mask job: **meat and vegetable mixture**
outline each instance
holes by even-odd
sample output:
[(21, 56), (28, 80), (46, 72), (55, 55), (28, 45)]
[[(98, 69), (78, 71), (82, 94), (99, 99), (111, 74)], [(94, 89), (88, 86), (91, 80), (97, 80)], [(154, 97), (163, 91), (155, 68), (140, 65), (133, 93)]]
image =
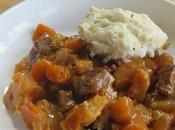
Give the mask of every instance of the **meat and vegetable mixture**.
[(141, 58), (132, 58), (130, 62), (125, 63), (120, 60), (104, 63), (101, 56), (90, 57), (88, 47), (85, 40), (81, 37), (77, 35), (72, 37), (66, 37), (56, 32), (52, 29), (44, 25), (39, 24), (33, 36), (34, 45), (29, 54), (21, 62), (17, 64), (13, 77), (13, 81), (10, 86), (4, 97), (4, 102), (8, 110), (15, 114), (20, 114), (25, 121), (28, 127), (34, 130), (149, 130), (173, 130), (175, 127), (175, 66), (173, 62), (173, 58), (167, 53), (159, 54), (156, 52), (155, 57), (151, 58), (147, 57)]

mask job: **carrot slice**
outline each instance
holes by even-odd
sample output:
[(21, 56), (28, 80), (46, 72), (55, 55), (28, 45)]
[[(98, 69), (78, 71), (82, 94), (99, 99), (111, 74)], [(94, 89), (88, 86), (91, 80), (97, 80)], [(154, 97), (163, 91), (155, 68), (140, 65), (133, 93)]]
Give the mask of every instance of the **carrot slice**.
[(32, 38), (34, 42), (36, 40), (45, 33), (46, 33), (52, 37), (55, 35), (56, 35), (56, 31), (55, 31), (51, 28), (43, 24), (38, 24), (38, 25), (34, 33)]
[(112, 104), (111, 109), (111, 115), (113, 118), (114, 119), (121, 122), (127, 121), (131, 119), (135, 114), (135, 110), (133, 101), (129, 98), (127, 97), (123, 97), (119, 99), (119, 101), (118, 99), (116, 103)]
[(148, 130), (148, 128), (141, 115), (136, 109), (133, 102), (130, 98), (126, 97), (121, 97), (123, 98), (118, 99), (116, 103), (112, 104), (111, 111), (111, 116), (112, 116), (114, 120), (119, 121), (121, 123), (120, 126), (120, 130)]
[(137, 68), (136, 73), (129, 89), (129, 93), (128, 91), (129, 96), (134, 98), (139, 101), (143, 101), (143, 100), (145, 97), (145, 95), (150, 85), (150, 78), (148, 73), (142, 69), (138, 69)]
[(33, 66), (31, 72), (33, 79), (39, 82), (45, 79), (46, 79), (46, 73), (45, 75), (47, 68), (52, 64), (48, 61), (44, 60), (38, 60)]
[(52, 65), (48, 67), (46, 73), (48, 79), (54, 83), (59, 84), (63, 84), (67, 83), (70, 77), (70, 73), (68, 69), (63, 66), (59, 65)]
[(65, 41), (64, 46), (66, 48), (68, 48), (74, 51), (76, 51), (84, 47), (85, 46), (85, 42), (83, 40), (80, 36), (76, 36), (72, 37), (69, 39)]

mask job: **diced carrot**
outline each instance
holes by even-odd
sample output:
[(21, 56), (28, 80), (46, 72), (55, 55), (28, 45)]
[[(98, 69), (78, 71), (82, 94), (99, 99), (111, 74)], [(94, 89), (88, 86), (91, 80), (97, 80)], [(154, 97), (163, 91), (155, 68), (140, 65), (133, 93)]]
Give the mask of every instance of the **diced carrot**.
[(133, 80), (132, 81), (131, 85), (129, 89), (128, 95), (131, 97), (135, 98), (136, 100), (141, 101), (143, 100), (148, 89), (150, 85), (150, 78), (148, 73), (142, 69), (138, 69), (137, 68), (136, 73)]
[(145, 68), (145, 61), (143, 59), (139, 58), (132, 58), (131, 61), (132, 62), (126, 63), (121, 64), (119, 67), (118, 66), (114, 74), (115, 80), (115, 86), (114, 86), (116, 90), (122, 89), (128, 87), (131, 83), (133, 77), (135, 73), (136, 69), (141, 68)]
[(85, 46), (85, 42), (83, 40), (80, 36), (75, 36), (71, 38), (67, 40), (66, 40), (63, 46), (66, 48), (68, 48), (72, 50), (76, 51), (84, 47)]
[(81, 75), (85, 73), (88, 71), (92, 70), (93, 66), (93, 65), (92, 61), (88, 60), (76, 60), (75, 63), (75, 71), (80, 75)]
[(159, 56), (155, 57), (155, 62), (160, 70), (160, 68), (161, 68), (166, 64), (173, 64), (173, 59), (169, 54), (165, 53), (164, 53)]
[(33, 40), (34, 41), (38, 39), (40, 37), (45, 33), (46, 33), (52, 37), (55, 35), (56, 35), (56, 31), (55, 31), (49, 27), (43, 24), (38, 24), (38, 25), (34, 33), (32, 38)]
[(120, 123), (119, 128), (120, 126), (120, 130), (148, 130), (148, 128), (141, 115), (136, 109), (133, 102), (130, 98), (126, 97), (121, 97), (123, 98), (118, 99), (116, 103), (112, 104), (111, 111), (111, 116), (112, 116), (114, 120), (119, 121)]
[(135, 114), (135, 110), (133, 101), (129, 98), (127, 97), (123, 97), (119, 99), (118, 98), (117, 102), (111, 105), (111, 115), (113, 118), (114, 119), (117, 121), (122, 122), (131, 120), (134, 116)]
[(52, 64), (48, 61), (44, 60), (38, 60), (33, 66), (31, 72), (33, 79), (39, 82), (45, 79), (46, 79), (46, 73), (45, 75), (47, 68)]
[(64, 84), (68, 82), (70, 78), (70, 73), (68, 69), (63, 66), (59, 65), (50, 65), (47, 69), (46, 74), (48, 79), (52, 82), (58, 84)]

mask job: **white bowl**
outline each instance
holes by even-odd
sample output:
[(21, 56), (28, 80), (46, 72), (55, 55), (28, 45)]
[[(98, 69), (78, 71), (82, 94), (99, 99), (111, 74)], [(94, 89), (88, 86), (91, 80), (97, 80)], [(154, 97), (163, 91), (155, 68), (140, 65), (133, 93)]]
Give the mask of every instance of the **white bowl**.
[(77, 33), (77, 27), (84, 16), (91, 6), (94, 6), (106, 8), (111, 8), (118, 7), (134, 11), (141, 13), (147, 13), (164, 31), (168, 33), (171, 46), (168, 51), (175, 56), (175, 47), (173, 42), (175, 37), (174, 38), (175, 30), (175, 3), (169, 0), (75, 0), (77, 1), (71, 0), (28, 0), (14, 7), (6, 12), (0, 16), (0, 93), (1, 97), (0, 104), (0, 130), (25, 130), (26, 128), (24, 123), (20, 117), (14, 117), (9, 114), (6, 110), (3, 104), (2, 99), (3, 93), (5, 88), (9, 85), (14, 68), (15, 64), (20, 61), (21, 58), (28, 54), (29, 50), (31, 49), (32, 43), (31, 37), (32, 35), (32, 31), (38, 23), (43, 23), (48, 25), (54, 28), (59, 32), (66, 34), (72, 34)]

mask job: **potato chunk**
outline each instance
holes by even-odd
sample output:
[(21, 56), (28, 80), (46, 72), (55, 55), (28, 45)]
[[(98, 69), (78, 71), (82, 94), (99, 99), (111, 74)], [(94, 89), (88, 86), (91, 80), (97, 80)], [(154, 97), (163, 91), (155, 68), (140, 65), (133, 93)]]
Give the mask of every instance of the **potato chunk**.
[(87, 72), (92, 70), (93, 66), (93, 65), (92, 61), (88, 60), (76, 60), (75, 63), (75, 71), (80, 75), (81, 75)]
[(106, 97), (105, 96), (101, 96), (97, 95), (91, 99), (87, 101), (85, 101), (79, 105), (75, 106), (70, 112), (67, 116), (66, 118), (61, 124), (63, 130), (81, 130), (83, 126), (87, 126), (89, 125), (96, 120), (96, 119), (101, 113), (104, 107), (107, 105), (108, 101)]

